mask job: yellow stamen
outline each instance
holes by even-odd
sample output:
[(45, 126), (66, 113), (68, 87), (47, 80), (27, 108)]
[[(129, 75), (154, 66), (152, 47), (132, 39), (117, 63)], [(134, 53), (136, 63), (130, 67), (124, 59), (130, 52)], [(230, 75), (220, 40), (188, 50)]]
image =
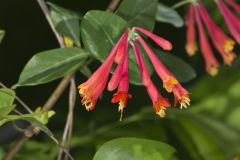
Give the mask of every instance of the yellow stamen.
[(233, 39), (229, 39), (225, 41), (223, 45), (223, 48), (225, 52), (230, 52), (234, 49), (235, 41), (231, 40)]
[(180, 104), (180, 109), (187, 108), (189, 105), (190, 107), (190, 100), (188, 95), (185, 95), (181, 97)]
[(187, 44), (185, 48), (186, 48), (186, 52), (187, 52), (189, 56), (191, 56), (195, 55), (196, 51), (197, 51), (197, 47), (195, 43), (193, 44)]
[(236, 57), (236, 54), (234, 52), (231, 52), (227, 53), (224, 57), (224, 61), (227, 65), (231, 65), (233, 61)]
[(163, 82), (163, 89), (164, 87), (167, 91), (168, 92), (172, 92), (173, 90), (174, 85), (175, 85), (179, 83), (174, 77), (169, 76), (167, 80)]
[(166, 108), (165, 107), (161, 107), (160, 109), (156, 114), (160, 116), (162, 118), (166, 116), (166, 111), (165, 113)]
[(73, 47), (74, 43), (74, 41), (68, 37), (66, 36), (64, 36), (64, 43), (66, 46), (67, 47)]
[(122, 121), (123, 113), (124, 107), (125, 109), (125, 104), (123, 100), (120, 100), (119, 103), (118, 111), (120, 112), (120, 117), (119, 121)]
[(209, 68), (207, 72), (212, 76), (216, 76), (218, 73), (218, 68), (213, 66), (210, 68)]

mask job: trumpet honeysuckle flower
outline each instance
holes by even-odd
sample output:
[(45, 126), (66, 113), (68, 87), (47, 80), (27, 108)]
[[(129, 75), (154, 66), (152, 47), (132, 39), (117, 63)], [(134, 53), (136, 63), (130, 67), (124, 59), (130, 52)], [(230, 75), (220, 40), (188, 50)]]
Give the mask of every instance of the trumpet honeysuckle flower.
[[(99, 68), (98, 68), (88, 80), (80, 85), (79, 86), (79, 93), (82, 98), (82, 103), (86, 108), (88, 110), (92, 110), (96, 104), (98, 98), (103, 91), (106, 86), (109, 91), (117, 90), (112, 99), (112, 103), (119, 103), (118, 109), (121, 113), (120, 121), (122, 117), (123, 110), (126, 106), (128, 100), (132, 98), (132, 94), (129, 94), (129, 90), (128, 55), (128, 46), (130, 43), (134, 50), (134, 52), (139, 69), (141, 75), (142, 83), (146, 88), (150, 98), (152, 101), (154, 110), (160, 117), (164, 117), (166, 115), (165, 110), (171, 106), (171, 105), (167, 98), (162, 97), (156, 87), (153, 83), (147, 69), (138, 46), (138, 43), (142, 45), (153, 65), (158, 75), (163, 82), (163, 86), (169, 93), (173, 92), (175, 99), (175, 104), (179, 101), (181, 108), (185, 108), (190, 105), (189, 93), (183, 88), (176, 78), (167, 68), (157, 57), (150, 48), (147, 44), (141, 37), (138, 32), (147, 36), (151, 39), (158, 45), (165, 50), (172, 50), (172, 44), (168, 41), (154, 34), (143, 28), (138, 27), (134, 27), (134, 28), (126, 30), (119, 40), (115, 45), (109, 55)], [(109, 74), (112, 67), (113, 63), (117, 64), (112, 76), (107, 84)]]
[(216, 2), (223, 16), (226, 23), (231, 34), (240, 45), (240, 19), (226, 6), (222, 0), (216, 0)]
[[(155, 70), (160, 78), (163, 82), (163, 88), (165, 88), (167, 92), (173, 92), (174, 96), (177, 97), (178, 101), (178, 103), (179, 101), (181, 106), (185, 106), (185, 108), (189, 105), (190, 99), (188, 98), (189, 93), (184, 89), (178, 81), (175, 77), (166, 67), (157, 57), (150, 48), (147, 44), (142, 38), (142, 37), (138, 35), (137, 38), (137, 39), (141, 45), (142, 45), (151, 61)], [(177, 88), (181, 88), (181, 91), (178, 91), (179, 89)], [(183, 88), (184, 90), (184, 92), (182, 92)]]
[(141, 32), (150, 38), (158, 45), (165, 50), (171, 50), (172, 48), (172, 44), (168, 41), (163, 38), (156, 35), (152, 33), (145, 29), (138, 27), (134, 27), (133, 30), (136, 30)]
[(235, 2), (232, 0), (225, 0), (229, 5), (233, 7), (236, 11), (240, 12), (240, 5)]
[(177, 84), (173, 89), (173, 91), (175, 99), (174, 105), (176, 105), (178, 101), (180, 103), (180, 107), (181, 109), (186, 108), (190, 105), (190, 100), (189, 95), (190, 95), (187, 90), (183, 88), (180, 84)]
[(225, 64), (230, 65), (231, 65), (236, 56), (234, 52), (233, 51), (235, 43), (235, 41), (227, 36), (216, 24), (211, 18), (206, 9), (201, 2), (197, 5), (196, 5), (205, 24), (208, 30), (213, 43), (215, 47), (219, 52), (221, 55), (223, 59)]
[[(127, 100), (132, 98), (132, 95), (128, 93), (129, 88), (129, 84), (128, 67), (128, 56), (123, 56), (125, 57), (124, 60), (123, 65), (122, 72), (119, 83), (118, 88), (118, 89), (117, 93), (115, 93), (112, 99), (112, 103), (119, 103), (119, 105), (118, 109), (121, 113), (120, 121), (122, 120), (122, 116), (123, 110), (126, 106), (127, 102)], [(127, 46), (126, 48), (128, 48)], [(126, 54), (125, 52), (124, 54)]]
[(138, 35), (137, 38), (137, 39), (143, 47), (144, 48), (154, 67), (156, 72), (163, 82), (163, 88), (165, 88), (168, 92), (172, 92), (175, 85), (179, 83), (175, 77), (166, 67), (157, 57), (150, 48), (147, 44), (142, 38), (142, 37)]
[[(133, 45), (134, 52), (139, 68), (142, 78), (142, 82), (145, 86), (147, 90), (148, 94), (152, 101), (153, 107), (156, 113), (157, 114), (161, 117), (163, 117), (167, 114), (165, 112), (166, 108), (171, 106), (167, 98), (163, 98), (155, 86), (151, 79), (149, 74), (147, 70), (147, 68), (141, 55), (140, 49), (139, 48), (137, 42), (134, 42)], [(147, 80), (147, 84), (146, 82)]]
[(187, 52), (189, 56), (193, 56), (196, 52), (197, 50), (196, 37), (195, 24), (194, 9), (193, 5), (190, 5), (188, 11), (188, 13), (186, 17), (186, 21), (185, 23), (187, 28), (186, 35), (186, 45), (185, 47)]
[(119, 48), (124, 42), (127, 39), (128, 35), (128, 31), (126, 31), (114, 47), (110, 54), (109, 55), (103, 63), (93, 74), (87, 81), (78, 86), (80, 96), (82, 97), (82, 104), (85, 105), (86, 109), (88, 110), (92, 110), (95, 106), (98, 99), (98, 98), (104, 89), (106, 85), (108, 78), (109, 73), (113, 63), (116, 56), (116, 54)]
[[(212, 48), (211, 50), (211, 45), (209, 43), (206, 35), (204, 29), (201, 18), (199, 13), (195, 8), (195, 13), (192, 13), (195, 15), (196, 19), (196, 21), (198, 28), (200, 43), (201, 50), (205, 61), (206, 70), (209, 74), (213, 76), (217, 74), (219, 66), (219, 64), (213, 53)], [(192, 4), (191, 6), (193, 7)]]
[[(189, 9), (186, 17), (187, 17), (186, 21), (187, 31), (186, 38), (187, 36), (186, 50), (189, 55), (193, 55), (197, 50), (196, 43), (195, 22), (197, 25), (199, 38), (201, 51), (205, 62), (205, 66), (206, 70), (210, 75), (214, 76), (218, 73), (218, 69), (220, 65), (212, 50), (211, 45), (208, 40), (208, 37), (204, 27), (205, 26), (208, 32), (213, 45), (221, 56), (223, 60), (226, 65), (231, 65), (236, 56), (233, 51), (235, 43), (233, 39), (227, 36), (217, 25), (210, 16), (208, 12), (200, 0), (194, 2), (189, 5)], [(237, 25), (240, 23), (235, 19), (237, 19), (235, 15), (230, 16), (229, 9), (225, 6), (221, 0), (216, 0), (220, 8), (222, 8), (222, 13), (224, 9), (225, 18), (228, 25), (231, 29), (232, 34), (236, 33), (232, 36), (240, 39), (240, 32), (238, 31), (240, 25)], [(236, 24), (233, 24), (233, 20), (234, 22)]]

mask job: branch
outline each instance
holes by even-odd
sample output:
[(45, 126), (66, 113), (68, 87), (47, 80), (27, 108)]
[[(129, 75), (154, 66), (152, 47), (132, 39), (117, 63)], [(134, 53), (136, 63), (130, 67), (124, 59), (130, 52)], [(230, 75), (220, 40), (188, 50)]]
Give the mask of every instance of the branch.
[(114, 12), (118, 5), (121, 0), (112, 0), (108, 7), (106, 11), (113, 12)]
[(59, 35), (55, 28), (53, 23), (51, 19), (49, 10), (44, 0), (37, 0), (37, 1), (45, 16), (55, 36), (56, 37), (59, 44), (61, 48), (64, 48), (65, 47), (63, 39), (61, 35)]
[[(66, 123), (64, 130), (64, 131), (62, 139), (61, 145), (67, 148), (69, 148), (72, 135), (73, 118), (74, 114), (75, 113), (73, 113), (76, 101), (76, 95), (77, 91), (76, 90), (76, 86), (74, 76), (71, 80), (69, 96), (69, 110)], [(62, 158), (63, 153), (63, 149), (61, 148), (58, 155), (58, 160), (61, 160)], [(67, 157), (66, 155), (65, 160)]]

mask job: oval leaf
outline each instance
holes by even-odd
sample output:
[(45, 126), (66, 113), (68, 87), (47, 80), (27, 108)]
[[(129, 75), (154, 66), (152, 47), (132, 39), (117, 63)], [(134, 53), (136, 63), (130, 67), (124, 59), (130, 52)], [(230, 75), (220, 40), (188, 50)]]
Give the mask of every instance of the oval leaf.
[(176, 150), (172, 147), (164, 143), (156, 141), (146, 139), (134, 138), (119, 138), (113, 140), (106, 143), (102, 146), (100, 148), (95, 155), (93, 159), (94, 160), (138, 160), (142, 159), (147, 160), (169, 160), (172, 156), (175, 151)]
[(184, 24), (183, 19), (181, 17), (176, 11), (171, 8), (160, 3), (158, 3), (157, 8), (156, 16), (156, 20), (160, 22), (163, 22), (171, 24), (176, 27), (182, 27)]
[(187, 82), (194, 79), (197, 76), (195, 70), (188, 64), (176, 56), (171, 54), (172, 53), (164, 53), (163, 51), (159, 50), (155, 50), (156, 55), (157, 55), (170, 71), (175, 75), (178, 80), (178, 81), (183, 82)]
[(46, 83), (62, 77), (73, 72), (79, 68), (84, 62), (89, 54), (88, 52), (82, 49), (78, 48), (61, 48), (59, 49), (55, 49), (42, 52), (39, 53), (32, 57), (28, 63), (26, 65), (23, 70), (21, 74), (18, 82), (14, 87), (20, 86), (24, 86), (35, 85)]
[(155, 21), (155, 17), (157, 4), (157, 0), (123, 0), (116, 12), (116, 13), (127, 21), (131, 27), (137, 26), (145, 28), (151, 31), (154, 29)]

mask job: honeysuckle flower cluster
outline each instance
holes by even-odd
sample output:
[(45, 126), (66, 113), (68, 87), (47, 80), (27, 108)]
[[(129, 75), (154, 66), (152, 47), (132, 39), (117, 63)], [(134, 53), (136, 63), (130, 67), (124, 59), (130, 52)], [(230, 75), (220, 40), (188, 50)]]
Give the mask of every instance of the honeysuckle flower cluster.
[[(137, 64), (141, 75), (142, 84), (145, 86), (153, 105), (154, 110), (160, 117), (164, 117), (166, 115), (165, 110), (171, 106), (171, 105), (168, 99), (163, 97), (158, 90), (152, 81), (145, 63), (143, 59), (142, 54), (139, 48), (139, 44), (143, 47), (152, 63), (155, 70), (163, 83), (163, 88), (165, 88), (167, 92), (174, 94), (175, 100), (174, 105), (180, 103), (180, 108), (187, 108), (190, 104), (189, 94), (187, 90), (183, 88), (176, 78), (157, 57), (151, 49), (140, 35), (139, 33), (143, 34), (151, 39), (158, 45), (162, 48), (167, 51), (172, 49), (172, 44), (168, 41), (150, 32), (143, 28), (135, 27), (131, 29), (126, 29), (125, 33), (121, 37), (115, 45), (109, 55), (102, 64), (93, 74), (87, 81), (79, 85), (79, 93), (82, 98), (82, 103), (86, 108), (88, 110), (92, 110), (95, 106), (100, 95), (103, 91), (106, 86), (109, 91), (117, 90), (112, 99), (112, 103), (119, 103), (118, 109), (121, 113), (121, 118), (123, 110), (126, 106), (128, 100), (132, 98), (132, 96), (129, 92), (129, 84), (128, 61), (128, 49), (129, 45), (133, 48), (136, 59)], [(108, 80), (109, 74), (112, 67), (113, 63), (116, 63), (117, 65), (109, 81)]]
[[(188, 13), (186, 17), (186, 24), (187, 28), (186, 37), (187, 42), (186, 45), (186, 49), (187, 53), (191, 56), (195, 54), (197, 50), (195, 24), (196, 22), (198, 30), (199, 36), (200, 46), (203, 57), (205, 61), (205, 66), (206, 70), (209, 74), (213, 76), (217, 74), (220, 65), (213, 52), (212, 47), (208, 40), (207, 34), (206, 34), (204, 26), (205, 26), (207, 30), (213, 45), (221, 56), (223, 60), (226, 65), (231, 65), (233, 61), (236, 57), (236, 55), (233, 50), (234, 49), (235, 41), (222, 31), (213, 20), (210, 16), (208, 12), (200, 0), (199, 1), (195, 1), (189, 5)], [(233, 13), (225, 4), (222, 0), (215, 0), (215, 1), (223, 16), (231, 34), (235, 39), (240, 44), (240, 21), (237, 16), (233, 14)], [(240, 7), (234, 1), (230, 0), (225, 1), (239, 12)]]

